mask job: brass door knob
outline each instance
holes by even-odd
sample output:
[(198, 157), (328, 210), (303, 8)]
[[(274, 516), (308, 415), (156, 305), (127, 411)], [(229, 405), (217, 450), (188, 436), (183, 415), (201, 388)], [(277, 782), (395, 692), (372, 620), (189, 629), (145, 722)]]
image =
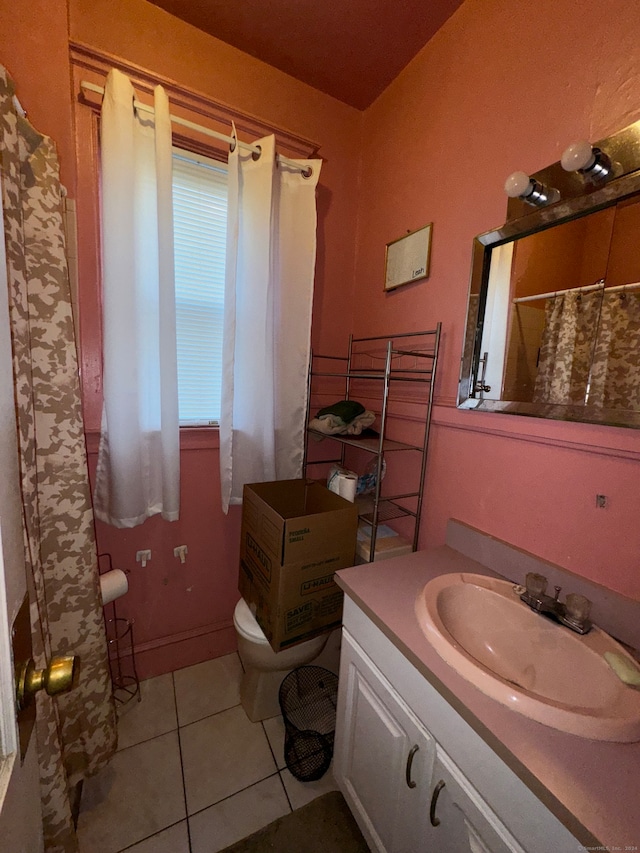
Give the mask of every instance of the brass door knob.
[(19, 711), (25, 708), (32, 700), (36, 692), (43, 689), (51, 696), (71, 689), (80, 659), (73, 655), (66, 656), (54, 656), (46, 669), (37, 670), (32, 658), (16, 668), (16, 698)]

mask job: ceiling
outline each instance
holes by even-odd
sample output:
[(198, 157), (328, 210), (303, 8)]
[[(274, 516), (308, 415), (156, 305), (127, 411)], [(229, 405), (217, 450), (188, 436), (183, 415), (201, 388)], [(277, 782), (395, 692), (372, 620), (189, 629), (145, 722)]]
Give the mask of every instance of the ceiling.
[(198, 0), (150, 0), (158, 7), (209, 34), (358, 109), (364, 109), (371, 104), (461, 4), (464, 0), (340, 0)]

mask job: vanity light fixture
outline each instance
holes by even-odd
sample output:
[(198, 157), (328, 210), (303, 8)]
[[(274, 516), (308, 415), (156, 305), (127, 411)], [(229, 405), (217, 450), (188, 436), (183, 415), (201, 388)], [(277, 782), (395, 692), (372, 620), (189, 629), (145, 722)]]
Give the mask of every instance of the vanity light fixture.
[(603, 181), (612, 175), (612, 164), (608, 155), (599, 148), (593, 146), (586, 140), (581, 140), (571, 144), (563, 153), (561, 159), (561, 165), (567, 171), (577, 171), (592, 181)]
[(504, 187), (506, 194), (511, 198), (520, 198), (526, 202), (535, 206), (544, 206), (558, 201), (560, 197), (558, 190), (548, 187), (521, 171), (515, 171), (506, 180)]

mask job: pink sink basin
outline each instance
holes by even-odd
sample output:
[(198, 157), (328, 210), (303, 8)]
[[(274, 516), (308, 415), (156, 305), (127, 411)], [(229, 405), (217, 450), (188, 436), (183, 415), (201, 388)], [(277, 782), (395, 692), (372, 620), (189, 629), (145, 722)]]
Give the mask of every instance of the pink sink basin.
[(621, 681), (602, 656), (607, 652), (616, 653), (634, 665), (633, 658), (605, 632), (595, 627), (586, 635), (580, 635), (533, 611), (521, 601), (513, 583), (474, 574), (448, 574), (430, 581), (417, 597), (415, 610), (421, 629), (438, 654), (463, 677), (487, 695), (523, 715), (556, 729), (596, 740), (627, 742), (640, 740), (640, 692)]

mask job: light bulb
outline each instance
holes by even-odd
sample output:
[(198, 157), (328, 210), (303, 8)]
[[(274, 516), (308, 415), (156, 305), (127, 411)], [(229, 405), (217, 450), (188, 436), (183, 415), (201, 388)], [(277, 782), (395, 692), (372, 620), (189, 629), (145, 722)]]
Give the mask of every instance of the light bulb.
[(504, 188), (507, 195), (512, 198), (522, 197), (531, 192), (532, 184), (530, 177), (522, 171), (517, 171), (508, 176), (505, 182)]
[(563, 153), (561, 159), (561, 165), (567, 171), (587, 171), (593, 168), (596, 162), (596, 157), (590, 143), (586, 140), (580, 140), (570, 145)]

